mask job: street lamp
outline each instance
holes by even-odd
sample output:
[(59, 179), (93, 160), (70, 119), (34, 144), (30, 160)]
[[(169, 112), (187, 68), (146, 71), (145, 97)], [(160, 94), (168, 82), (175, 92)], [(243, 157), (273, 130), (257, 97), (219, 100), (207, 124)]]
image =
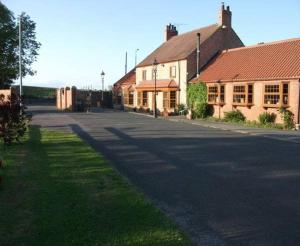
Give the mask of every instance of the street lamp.
[(136, 49), (135, 52), (135, 68), (137, 64), (137, 53), (139, 50), (140, 49)]
[(154, 85), (154, 107), (153, 114), (154, 118), (157, 118), (156, 105), (157, 104), (156, 101), (157, 103), (156, 98), (156, 91), (157, 93), (156, 89), (157, 75), (157, 68), (159, 64), (157, 60), (156, 59), (155, 57), (153, 64), (154, 81), (155, 82)]
[(101, 74), (102, 86), (102, 102), (103, 104), (104, 97), (103, 92), (104, 94), (104, 78), (105, 74), (103, 70), (102, 70)]

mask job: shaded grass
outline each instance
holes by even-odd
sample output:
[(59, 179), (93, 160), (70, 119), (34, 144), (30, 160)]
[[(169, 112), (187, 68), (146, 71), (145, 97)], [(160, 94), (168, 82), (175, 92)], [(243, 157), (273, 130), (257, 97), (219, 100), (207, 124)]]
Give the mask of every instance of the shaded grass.
[(0, 245), (123, 245), (191, 245), (188, 239), (180, 232), (176, 226), (139, 193), (129, 185), (95, 152), (75, 135), (52, 131), (31, 127), (30, 131), (23, 144), (16, 144), (5, 150), (2, 146), (0, 154), (6, 161), (6, 166), (1, 172), (4, 180), (0, 186)]

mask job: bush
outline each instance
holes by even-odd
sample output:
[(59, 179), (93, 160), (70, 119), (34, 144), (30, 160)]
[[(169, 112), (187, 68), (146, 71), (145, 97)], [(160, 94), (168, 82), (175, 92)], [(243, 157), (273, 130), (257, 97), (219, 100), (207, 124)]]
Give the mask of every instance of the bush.
[(188, 105), (191, 109), (193, 109), (195, 108), (197, 103), (206, 103), (207, 101), (207, 88), (205, 83), (201, 82), (201, 83), (190, 84), (187, 89)]
[(294, 116), (292, 112), (284, 108), (280, 108), (279, 111), (281, 115), (281, 117), (284, 123), (284, 128), (287, 129), (291, 129), (295, 127), (294, 120)]
[(276, 119), (276, 114), (272, 113), (265, 112), (261, 114), (260, 114), (258, 119), (259, 119), (260, 124), (264, 125), (272, 123), (274, 123)]
[(28, 119), (25, 114), (24, 110), (24, 106), (20, 106), (20, 100), (17, 98), (11, 98), (10, 101), (5, 101), (3, 95), (0, 95), (0, 136), (3, 140), (4, 144), (8, 145), (15, 141), (19, 141), (21, 137), (23, 137), (27, 129)]
[(207, 118), (208, 116), (212, 116), (213, 113), (211, 105), (210, 105), (205, 102), (203, 103), (196, 103), (194, 111), (194, 118)]
[(231, 111), (223, 113), (225, 114), (224, 120), (228, 122), (244, 122), (246, 118), (242, 113), (241, 111), (237, 110), (235, 111)]

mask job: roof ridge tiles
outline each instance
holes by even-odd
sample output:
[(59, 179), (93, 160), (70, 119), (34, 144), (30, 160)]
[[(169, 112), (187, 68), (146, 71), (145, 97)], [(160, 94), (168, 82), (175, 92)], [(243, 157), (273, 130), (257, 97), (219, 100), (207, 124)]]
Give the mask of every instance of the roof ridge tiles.
[(300, 37), (298, 38), (294, 38), (281, 40), (269, 42), (267, 43), (263, 43), (257, 44), (241, 47), (229, 49), (223, 50), (222, 53), (234, 52), (235, 51), (244, 50), (254, 48), (269, 46), (279, 44), (291, 42), (300, 41)]

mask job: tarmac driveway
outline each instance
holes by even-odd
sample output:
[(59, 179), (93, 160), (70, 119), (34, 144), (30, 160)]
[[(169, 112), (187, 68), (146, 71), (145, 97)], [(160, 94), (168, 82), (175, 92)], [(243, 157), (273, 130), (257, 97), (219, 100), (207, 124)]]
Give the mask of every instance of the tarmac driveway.
[(173, 122), (122, 112), (105, 111), (96, 113), (62, 113), (48, 112), (34, 116), (33, 124), (65, 130), (69, 128), (100, 152), (117, 168), (120, 173), (143, 192), (160, 208), (179, 224), (198, 245), (249, 245), (253, 246), (274, 245), (300, 245), (300, 144), (253, 136), (177, 122)]

